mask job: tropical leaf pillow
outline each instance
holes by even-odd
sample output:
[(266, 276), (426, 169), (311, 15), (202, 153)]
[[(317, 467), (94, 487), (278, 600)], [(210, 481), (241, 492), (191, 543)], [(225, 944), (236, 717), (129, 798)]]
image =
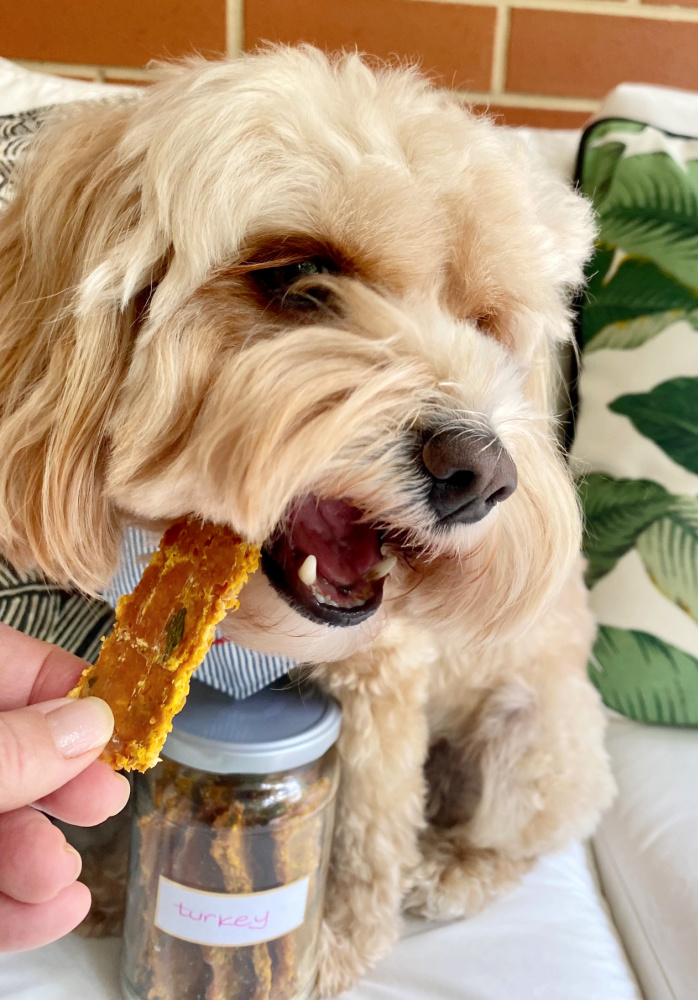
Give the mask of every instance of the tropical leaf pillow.
[(586, 516), (587, 581), (599, 627), (589, 671), (609, 707), (645, 722), (698, 726), (698, 139), (675, 136), (639, 122), (614, 119), (595, 123), (584, 133), (578, 161), (578, 183), (597, 211), (600, 232), (596, 253), (588, 269), (588, 288), (577, 319), (582, 367), (573, 461), (580, 478), (580, 493)]

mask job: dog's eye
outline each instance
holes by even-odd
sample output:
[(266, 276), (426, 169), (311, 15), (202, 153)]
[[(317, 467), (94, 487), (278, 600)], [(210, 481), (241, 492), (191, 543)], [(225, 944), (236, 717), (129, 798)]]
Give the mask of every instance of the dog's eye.
[(328, 295), (327, 289), (320, 287), (305, 287), (294, 291), (293, 285), (301, 279), (319, 275), (337, 273), (337, 267), (331, 262), (318, 257), (289, 264), (258, 269), (251, 273), (255, 282), (266, 296), (280, 305), (295, 309), (314, 309), (319, 304), (326, 302)]

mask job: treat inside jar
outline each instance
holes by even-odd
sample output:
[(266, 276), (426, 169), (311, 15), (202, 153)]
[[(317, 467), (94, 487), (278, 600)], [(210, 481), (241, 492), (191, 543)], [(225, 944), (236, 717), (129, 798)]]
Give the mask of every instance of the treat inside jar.
[(241, 703), (194, 682), (189, 700), (165, 746), (161, 765), (137, 778), (131, 873), (125, 934), (124, 993), (133, 1000), (300, 1000), (310, 995), (316, 973), (325, 881), (330, 849), (337, 776), (336, 742), (340, 719), (338, 707), (318, 693), (287, 686), (262, 692)]
[(115, 769), (143, 771), (157, 763), (174, 715), (182, 708), (188, 692), (191, 675), (201, 663), (214, 640), (216, 623), (238, 606), (238, 594), (259, 562), (259, 550), (248, 544), (228, 526), (209, 523), (190, 517), (171, 526), (165, 533), (158, 548), (133, 593), (118, 600), (114, 630), (104, 642), (97, 663), (85, 669), (71, 696), (99, 696), (111, 706), (115, 721), (114, 732), (102, 755)]

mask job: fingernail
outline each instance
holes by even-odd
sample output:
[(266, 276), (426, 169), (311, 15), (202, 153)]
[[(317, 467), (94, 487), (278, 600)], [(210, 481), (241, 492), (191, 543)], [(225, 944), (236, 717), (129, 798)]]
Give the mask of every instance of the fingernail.
[(93, 696), (82, 699), (72, 699), (46, 715), (52, 737), (59, 752), (63, 757), (72, 758), (106, 744), (113, 732), (114, 720), (111, 708), (102, 700)]
[(75, 872), (69, 884), (77, 880), (82, 870), (82, 859), (78, 851), (69, 844), (64, 844), (64, 850), (70, 855), (74, 856), (75, 866)]
[(115, 816), (123, 810), (129, 801), (131, 790), (131, 785), (129, 779), (123, 774), (116, 772), (114, 772), (115, 777), (122, 779), (123, 783), (122, 791), (123, 793), (123, 801), (114, 812), (109, 815)]

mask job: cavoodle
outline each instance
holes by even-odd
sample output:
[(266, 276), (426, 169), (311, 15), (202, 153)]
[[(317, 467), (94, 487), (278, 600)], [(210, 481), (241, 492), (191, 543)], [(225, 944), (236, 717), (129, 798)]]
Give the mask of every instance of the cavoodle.
[(468, 916), (517, 882), (539, 855), (590, 833), (612, 794), (599, 701), (585, 676), (592, 631), (578, 564), (580, 521), (572, 482), (558, 447), (550, 399), (556, 348), (571, 337), (570, 297), (581, 282), (594, 231), (589, 206), (538, 163), (519, 137), (471, 111), (410, 68), (375, 65), (352, 53), (329, 57), (308, 47), (270, 49), (233, 61), (195, 61), (163, 70), (160, 80), (133, 100), (80, 104), (48, 118), (18, 169), (14, 197), (0, 222), (0, 551), (15, 565), (96, 594), (115, 570), (123, 525), (160, 526), (189, 512), (229, 524), (263, 548), (263, 568), (243, 591), (241, 609), (225, 623), (229, 638), (245, 646), (291, 657), (343, 705), (342, 775), (320, 965), (320, 993), (328, 997), (349, 986), (392, 946), (403, 909), (436, 919)]

